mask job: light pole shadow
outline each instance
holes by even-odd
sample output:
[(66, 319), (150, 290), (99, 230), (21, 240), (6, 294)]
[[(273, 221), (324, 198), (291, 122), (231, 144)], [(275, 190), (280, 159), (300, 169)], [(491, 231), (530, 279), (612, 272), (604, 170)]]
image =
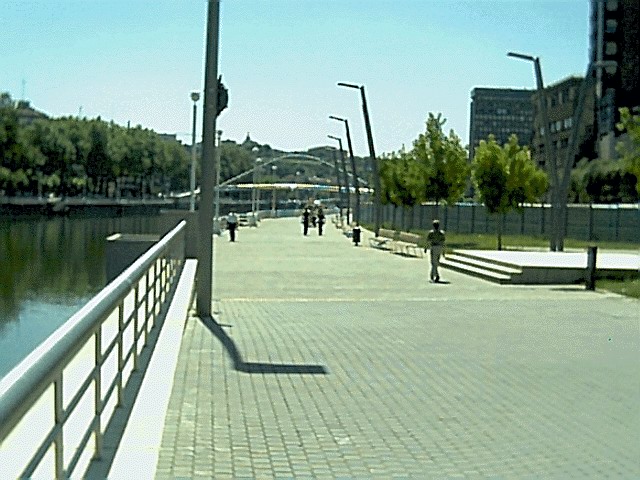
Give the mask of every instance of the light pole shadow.
[(249, 362), (245, 362), (242, 358), (242, 356), (234, 342), (219, 324), (212, 318), (212, 317), (209, 316), (205, 317), (197, 317), (202, 323), (223, 345), (232, 361), (235, 370), (245, 373), (253, 374), (257, 373), (268, 374), (300, 374), (325, 375), (329, 373), (323, 365), (297, 364), (280, 364)]

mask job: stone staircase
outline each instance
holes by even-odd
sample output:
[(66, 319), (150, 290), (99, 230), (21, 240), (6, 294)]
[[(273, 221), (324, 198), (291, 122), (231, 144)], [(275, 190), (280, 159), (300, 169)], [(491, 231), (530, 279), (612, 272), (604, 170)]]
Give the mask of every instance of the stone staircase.
[(456, 251), (445, 256), (447, 257), (442, 258), (440, 264), (442, 267), (497, 283), (502, 284), (521, 283), (517, 281), (517, 277), (522, 276), (523, 270), (518, 265), (503, 261), (488, 259), (465, 252)]

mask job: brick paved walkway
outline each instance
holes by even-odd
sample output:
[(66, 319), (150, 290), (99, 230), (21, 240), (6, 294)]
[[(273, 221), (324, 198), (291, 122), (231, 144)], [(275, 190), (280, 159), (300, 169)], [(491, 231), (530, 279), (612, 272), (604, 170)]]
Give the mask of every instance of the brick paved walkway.
[(264, 220), (258, 229), (240, 228), (238, 243), (228, 243), (226, 236), (216, 241), (216, 314), (213, 319), (190, 318), (184, 333), (155, 478), (363, 478), (640, 478), (640, 302), (577, 288), (500, 286), (444, 270), (442, 277), (451, 284), (428, 284), (428, 260), (406, 258), (364, 247), (355, 248), (329, 224), (326, 236), (301, 236), (298, 219)]

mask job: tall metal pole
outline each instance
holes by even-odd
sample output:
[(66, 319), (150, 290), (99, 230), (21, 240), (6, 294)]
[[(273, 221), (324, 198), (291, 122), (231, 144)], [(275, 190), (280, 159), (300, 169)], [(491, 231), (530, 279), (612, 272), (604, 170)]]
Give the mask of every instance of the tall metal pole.
[(345, 158), (342, 140), (341, 138), (336, 136), (328, 135), (328, 137), (338, 141), (339, 145), (341, 165), (343, 176), (343, 187), (340, 189), (344, 188), (344, 195), (346, 206), (346, 219), (348, 224), (350, 220), (350, 215), (351, 211), (350, 206), (350, 192), (348, 180), (348, 175)]
[(550, 165), (552, 190), (551, 194), (552, 206), (551, 214), (552, 228), (550, 239), (550, 251), (559, 251), (559, 233), (561, 221), (562, 222), (559, 201), (559, 191), (558, 172), (554, 146), (550, 134), (550, 128), (547, 105), (547, 97), (544, 88), (539, 57), (535, 57), (534, 63), (537, 87), (542, 118), (544, 123), (543, 134), (545, 145), (545, 153), (547, 164)]
[(216, 145), (217, 145), (215, 157), (216, 163), (215, 195), (215, 202), (214, 225), (214, 233), (219, 235), (221, 232), (220, 222), (219, 218), (220, 214), (220, 190), (219, 192), (220, 184), (220, 175), (221, 139), (222, 131), (218, 129), (217, 134), (217, 140)]
[(215, 139), (217, 107), (218, 73), (219, 24), (219, 0), (208, 0), (208, 13), (206, 46), (204, 103), (203, 126), (203, 151), (202, 166), (201, 199), (199, 211), (199, 243), (197, 278), (197, 299), (196, 306), (198, 315), (202, 317), (211, 317), (212, 305), (213, 250), (213, 215), (215, 167)]
[(196, 102), (199, 100), (200, 94), (195, 91), (191, 93), (191, 98), (193, 102), (192, 138), (191, 159), (190, 184), (190, 212), (195, 212), (195, 205), (196, 171), (196, 132), (197, 110), (197, 106)]
[(377, 158), (375, 153), (372, 132), (367, 105), (364, 84), (360, 89), (362, 101), (363, 114), (364, 118), (370, 156), (371, 166), (374, 177), (374, 220), (375, 224), (374, 231), (376, 238), (379, 234), (381, 219), (381, 190), (378, 166)]
[(365, 86), (342, 82), (340, 82), (336, 85), (350, 88), (359, 89), (361, 94), (362, 106), (369, 151), (370, 157), (370, 165), (373, 172), (374, 180), (374, 213), (375, 235), (378, 236), (379, 234), (381, 219), (381, 191), (379, 174), (377, 158), (375, 152), (372, 132), (368, 110), (365, 90)]
[(353, 183), (355, 191), (355, 200), (356, 198), (354, 213), (354, 221), (358, 226), (360, 222), (360, 200), (359, 183), (357, 174), (356, 165), (353, 153), (353, 149), (352, 145), (348, 120), (344, 118), (334, 116), (330, 116), (331, 119), (343, 122), (345, 126), (347, 139), (348, 147), (351, 163), (353, 179)]
[(559, 204), (559, 186), (558, 171), (556, 162), (555, 149), (550, 136), (549, 120), (547, 106), (547, 99), (544, 87), (539, 57), (535, 57), (512, 52), (508, 52), (507, 56), (529, 61), (533, 62), (537, 88), (539, 107), (542, 119), (542, 133), (544, 140), (544, 148), (546, 167), (550, 173), (551, 187), (551, 203), (552, 203), (551, 216), (550, 251), (558, 251), (559, 245), (561, 214)]

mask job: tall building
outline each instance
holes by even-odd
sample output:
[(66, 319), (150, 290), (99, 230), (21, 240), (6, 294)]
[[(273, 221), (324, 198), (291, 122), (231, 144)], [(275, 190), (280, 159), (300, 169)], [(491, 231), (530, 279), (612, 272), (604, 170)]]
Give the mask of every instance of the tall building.
[(533, 131), (533, 119), (532, 90), (499, 88), (473, 88), (471, 95), (469, 144), (470, 160), (474, 158), (475, 149), (479, 144), (480, 140), (486, 140), (490, 134), (495, 136), (497, 142), (502, 145), (507, 142), (511, 134), (516, 134), (520, 145), (530, 145)]
[(590, 58), (592, 62), (604, 62), (603, 68), (595, 68), (594, 73), (596, 86), (595, 91), (596, 100), (594, 106), (596, 122), (596, 139), (600, 158), (612, 158), (615, 138), (619, 133), (614, 125), (619, 121), (619, 107), (633, 108), (640, 106), (640, 0), (591, 0), (591, 13)]
[[(570, 134), (573, 128), (573, 117), (578, 95), (583, 81), (583, 77), (572, 76), (545, 87), (550, 139), (553, 144), (552, 154), (555, 155), (557, 168), (561, 168), (566, 158)], [(594, 112), (594, 98), (593, 89), (586, 92), (585, 101), (582, 117), (578, 123), (577, 154), (578, 159), (584, 157), (593, 158)], [(542, 116), (538, 101), (537, 91), (532, 97), (534, 112), (534, 132), (531, 147), (531, 157), (542, 168), (548, 169), (546, 165), (546, 146), (544, 140), (544, 134)]]

